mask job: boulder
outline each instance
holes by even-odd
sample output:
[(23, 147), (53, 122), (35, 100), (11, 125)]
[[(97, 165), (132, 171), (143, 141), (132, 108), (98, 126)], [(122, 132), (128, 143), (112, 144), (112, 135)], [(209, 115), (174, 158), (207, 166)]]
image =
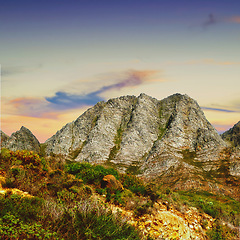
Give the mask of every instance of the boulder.
[(105, 176), (104, 176), (101, 183), (101, 187), (104, 188), (106, 187), (107, 188), (111, 190), (111, 191), (122, 190), (124, 189), (122, 185), (115, 177), (116, 176), (111, 175), (107, 175)]

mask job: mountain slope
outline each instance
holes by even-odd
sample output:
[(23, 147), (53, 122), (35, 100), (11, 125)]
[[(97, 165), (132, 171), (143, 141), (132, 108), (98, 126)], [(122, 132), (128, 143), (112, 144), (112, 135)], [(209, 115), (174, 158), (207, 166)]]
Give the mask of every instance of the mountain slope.
[(20, 130), (13, 133), (9, 138), (5, 133), (5, 135), (1, 133), (2, 136), (4, 136), (4, 138), (1, 144), (1, 147), (4, 147), (14, 151), (19, 150), (25, 150), (34, 151), (38, 153), (39, 153), (40, 149), (40, 144), (36, 137), (34, 136), (30, 130), (23, 126), (22, 126)]
[(239, 122), (235, 124), (232, 128), (225, 132), (221, 135), (224, 140), (229, 141), (229, 142), (233, 144), (232, 145), (236, 147), (237, 146), (239, 146), (240, 148), (240, 120)]
[(75, 121), (66, 125), (52, 137), (46, 141), (46, 153), (62, 154), (77, 161), (87, 161), (91, 163), (103, 163), (114, 166), (123, 172), (132, 171), (150, 178), (160, 174), (166, 171), (173, 166), (175, 167), (182, 163), (189, 168), (193, 167), (192, 163), (186, 161), (186, 155), (190, 155), (194, 157), (194, 161), (204, 163), (202, 167), (206, 172), (216, 167), (213, 163), (218, 160), (220, 152), (226, 145), (217, 132), (207, 120), (196, 101), (186, 95), (176, 94), (159, 101), (142, 93), (139, 97), (129, 96), (111, 99), (105, 103), (101, 102), (88, 110)]

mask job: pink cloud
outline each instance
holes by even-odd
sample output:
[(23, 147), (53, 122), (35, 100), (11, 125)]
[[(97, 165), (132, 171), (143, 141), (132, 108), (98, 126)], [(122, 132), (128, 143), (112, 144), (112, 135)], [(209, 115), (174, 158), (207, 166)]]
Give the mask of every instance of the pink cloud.
[(240, 16), (235, 16), (231, 18), (227, 21), (229, 21), (235, 23), (240, 23)]

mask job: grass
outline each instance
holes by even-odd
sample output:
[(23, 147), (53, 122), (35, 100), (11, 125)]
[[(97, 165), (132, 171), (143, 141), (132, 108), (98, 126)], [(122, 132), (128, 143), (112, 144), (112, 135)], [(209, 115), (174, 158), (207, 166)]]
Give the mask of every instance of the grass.
[[(116, 170), (98, 165), (93, 166), (88, 163), (66, 163), (56, 158), (45, 159), (32, 152), (20, 151), (14, 152), (3, 149), (0, 156), (0, 163), (1, 171), (4, 171), (7, 180), (11, 179), (12, 187), (17, 187), (23, 190), (32, 189), (31, 193), (35, 196), (31, 198), (25, 198), (12, 194), (10, 191), (4, 195), (0, 195), (0, 236), (7, 240), (14, 239), (77, 239), (141, 239), (139, 232), (130, 225), (123, 221), (120, 216), (114, 215), (105, 205), (105, 203), (94, 200), (93, 194), (95, 194), (96, 189), (101, 187), (101, 181), (104, 176), (111, 174), (120, 180), (120, 175)], [(126, 197), (119, 191), (110, 194), (110, 201), (119, 204), (123, 203), (123, 197)], [(16, 170), (18, 168), (25, 173), (20, 176), (20, 171)], [(108, 191), (102, 189), (105, 193)], [(42, 172), (44, 174), (41, 178)]]
[[(207, 232), (209, 239), (234, 239), (236, 232), (221, 224), (223, 222), (229, 223), (236, 227), (240, 226), (240, 202), (230, 197), (221, 196), (202, 191), (173, 191), (169, 188), (161, 191), (159, 184), (147, 183), (133, 174), (120, 174), (115, 168), (69, 161), (65, 163), (60, 157), (44, 158), (33, 152), (23, 151), (10, 151), (2, 148), (0, 156), (0, 169), (6, 178), (5, 187), (16, 187), (35, 196), (31, 198), (23, 198), (9, 192), (4, 195), (0, 195), (0, 235), (7, 239), (112, 239), (141, 239), (139, 232), (125, 222), (118, 216), (113, 214), (107, 207), (107, 202), (124, 207), (128, 210), (132, 210), (137, 217), (151, 212), (153, 203), (158, 200), (166, 202), (180, 210), (186, 207), (195, 207), (216, 219), (213, 228)], [(105, 175), (114, 175), (125, 189), (112, 192), (100, 183)], [(183, 154), (185, 161), (193, 161), (196, 154), (184, 149)], [(106, 203), (95, 200), (98, 195), (106, 195)], [(119, 131), (119, 138), (122, 133)]]

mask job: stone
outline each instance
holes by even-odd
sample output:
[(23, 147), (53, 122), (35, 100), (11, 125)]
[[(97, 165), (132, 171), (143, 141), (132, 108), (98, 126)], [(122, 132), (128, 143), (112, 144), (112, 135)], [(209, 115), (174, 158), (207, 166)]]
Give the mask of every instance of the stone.
[(124, 189), (122, 185), (115, 177), (116, 176), (111, 175), (108, 175), (104, 176), (101, 183), (101, 187), (104, 188), (106, 187), (112, 191), (120, 190), (122, 191)]
[(3, 147), (13, 151), (20, 150), (26, 150), (33, 151), (37, 153), (41, 152), (40, 151), (40, 144), (36, 137), (34, 136), (30, 130), (23, 126), (22, 126), (20, 130), (15, 132), (9, 137), (1, 143), (1, 147)]
[[(169, 183), (174, 182), (174, 189), (179, 190), (200, 189), (218, 192), (223, 188), (210, 178), (205, 181), (205, 176), (213, 172), (217, 175), (219, 170), (223, 169), (222, 166), (223, 159), (221, 155), (228, 145), (221, 137), (205, 117), (203, 112), (196, 101), (186, 95), (178, 94), (174, 94), (162, 100), (158, 100), (142, 93), (140, 96), (125, 96), (108, 100), (107, 102), (100, 102), (88, 110), (74, 121), (66, 125), (53, 136), (45, 142), (46, 155), (50, 155), (51, 153), (58, 154), (69, 159), (81, 162), (85, 161), (94, 164), (102, 164), (114, 167), (121, 172), (130, 172), (146, 179), (157, 179), (167, 186)], [(230, 178), (240, 175), (239, 162), (236, 157), (224, 165), (227, 172), (230, 168), (229, 174)]]
[(240, 148), (240, 121), (237, 123), (231, 128), (227, 131), (222, 134), (221, 136), (224, 140), (229, 142), (235, 147), (239, 146)]
[(3, 144), (4, 146), (7, 141), (8, 141), (9, 137), (9, 136), (5, 134), (1, 129), (0, 132), (0, 141), (1, 147)]

